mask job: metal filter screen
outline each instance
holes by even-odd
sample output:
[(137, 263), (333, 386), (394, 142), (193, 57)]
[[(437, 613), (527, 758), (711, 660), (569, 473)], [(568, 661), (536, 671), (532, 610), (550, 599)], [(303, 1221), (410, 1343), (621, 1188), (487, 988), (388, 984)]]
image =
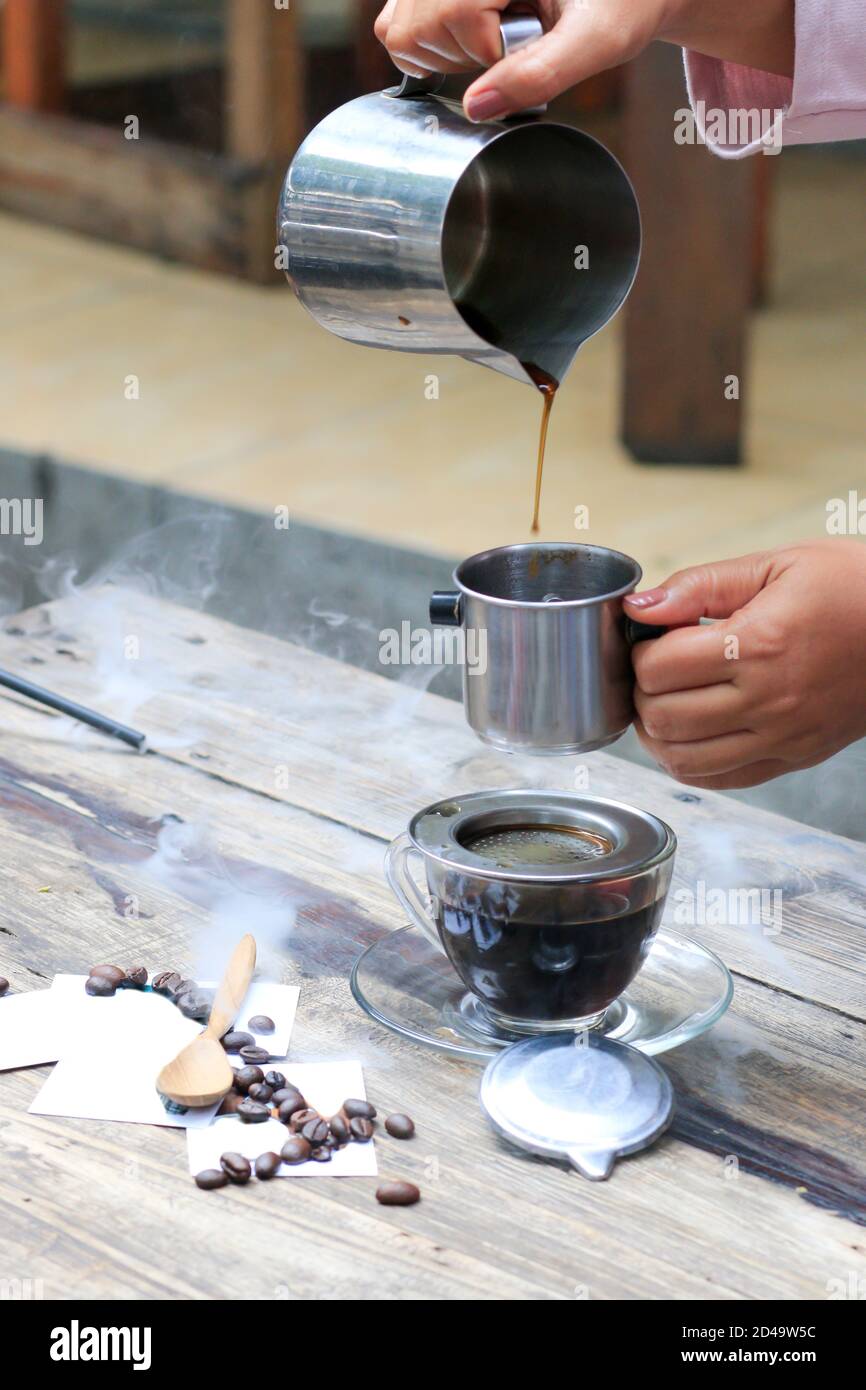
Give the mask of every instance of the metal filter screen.
[(585, 861), (600, 857), (610, 852), (613, 847), (607, 839), (591, 832), (550, 825), (507, 826), (495, 831), (482, 831), (464, 842), (464, 846), (479, 857), (505, 870), (529, 864), (541, 866), (555, 866)]

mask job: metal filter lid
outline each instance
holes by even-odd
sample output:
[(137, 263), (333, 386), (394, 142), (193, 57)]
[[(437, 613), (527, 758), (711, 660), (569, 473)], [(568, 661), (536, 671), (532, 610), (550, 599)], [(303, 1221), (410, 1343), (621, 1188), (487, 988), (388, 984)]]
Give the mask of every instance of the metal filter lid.
[(519, 1042), (499, 1053), (486, 1068), (481, 1085), (481, 1103), (495, 1129), (514, 1145), (544, 1157), (566, 1160), (585, 1177), (596, 1182), (610, 1177), (616, 1159), (647, 1147), (666, 1130), (673, 1116), (673, 1090), (668, 1076), (652, 1058), (623, 1043), (592, 1032), (554, 1034)]
[(409, 836), (420, 851), (451, 867), (492, 879), (548, 882), (590, 882), (634, 874), (661, 862), (675, 852), (676, 840), (672, 830), (655, 815), (608, 799), (561, 792), (516, 789), (478, 792), (441, 801), (417, 813), (409, 824)]

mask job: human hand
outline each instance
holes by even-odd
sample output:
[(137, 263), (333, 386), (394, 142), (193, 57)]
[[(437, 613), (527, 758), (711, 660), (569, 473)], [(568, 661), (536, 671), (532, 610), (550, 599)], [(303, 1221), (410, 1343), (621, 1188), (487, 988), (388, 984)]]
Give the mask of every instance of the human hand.
[[(666, 772), (687, 785), (719, 789), (744, 788), (821, 762), (866, 733), (866, 545), (854, 540), (830, 539), (798, 544), (677, 572), (661, 586), (624, 600), (630, 617), (675, 628), (662, 637), (634, 647), (636, 726), (641, 743)], [(719, 620), (710, 625), (693, 626), (702, 616)]]
[(467, 89), (463, 104), (470, 120), (490, 120), (543, 104), (584, 79), (636, 56), (654, 39), (662, 39), (716, 57), (790, 75), (794, 66), (794, 0), (535, 0), (533, 6), (546, 31), (542, 40), (501, 60), (500, 19), (511, 0), (389, 0), (375, 23), (375, 31), (400, 69), (417, 77), (432, 72), (449, 73), (489, 69)]

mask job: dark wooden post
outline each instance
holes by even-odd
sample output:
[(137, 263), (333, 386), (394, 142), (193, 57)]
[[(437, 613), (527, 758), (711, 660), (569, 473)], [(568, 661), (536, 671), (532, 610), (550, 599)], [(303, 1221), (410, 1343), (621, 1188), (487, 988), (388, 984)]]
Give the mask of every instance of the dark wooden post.
[(384, 6), (384, 0), (355, 0), (355, 43), (357, 86), (359, 94), (364, 94), (398, 84), (402, 76), (393, 64), (387, 51), (376, 37), (373, 28), (374, 22)]
[(741, 461), (748, 314), (755, 288), (754, 220), (758, 182), (752, 161), (724, 161), (700, 145), (677, 145), (674, 140), (676, 110), (687, 107), (681, 52), (673, 46), (656, 42), (628, 68), (626, 77), (625, 162), (641, 204), (644, 238), (642, 264), (626, 309), (626, 330), (623, 441), (637, 459), (644, 462), (731, 464)]
[(2, 19), (3, 54), (5, 77), (5, 99), (10, 105), (34, 111), (57, 112), (63, 109), (65, 90), (65, 0), (7, 0), (0, 12)]
[(274, 0), (228, 0), (226, 152), (260, 168), (262, 176), (246, 189), (244, 221), (250, 271), (255, 279), (267, 284), (279, 283), (275, 265), (275, 211), (281, 182), (290, 159), (306, 134), (305, 109), (305, 63), (300, 34), (300, 0), (277, 5)]
[(227, 146), (229, 153), (251, 161), (287, 162), (304, 137), (304, 62), (300, 34), (300, 0), (289, 0), (289, 4), (277, 6), (273, 0), (230, 0), (228, 8), (227, 50)]

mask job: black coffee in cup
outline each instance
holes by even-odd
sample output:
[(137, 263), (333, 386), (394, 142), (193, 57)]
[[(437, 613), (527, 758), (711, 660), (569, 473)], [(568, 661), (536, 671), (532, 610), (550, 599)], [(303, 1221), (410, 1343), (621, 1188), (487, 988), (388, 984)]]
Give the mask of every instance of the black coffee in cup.
[(440, 938), (450, 960), (468, 989), (495, 1014), (520, 1022), (551, 1025), (596, 1017), (629, 986), (643, 963), (659, 925), (664, 905), (663, 900), (602, 920), (586, 920), (554, 925), (527, 924), (514, 917), (489, 915), (475, 907), (457, 907), (440, 901), (433, 906)]
[[(417, 812), (407, 832), (392, 843), (385, 858), (388, 881), (413, 920), (437, 948), (444, 951), (465, 987), (500, 1029), (526, 1033), (595, 1026), (640, 970), (659, 927), (671, 878), (676, 841), (671, 829), (650, 813), (605, 799), (560, 792), (518, 789), (485, 791), (453, 797)], [(424, 895), (408, 867), (412, 857), (423, 861), (427, 891)]]

